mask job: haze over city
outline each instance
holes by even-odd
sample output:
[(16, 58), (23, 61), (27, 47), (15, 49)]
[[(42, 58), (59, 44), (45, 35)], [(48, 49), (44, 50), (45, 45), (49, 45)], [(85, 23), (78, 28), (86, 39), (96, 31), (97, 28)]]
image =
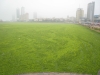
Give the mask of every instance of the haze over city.
[(100, 0), (0, 0), (0, 75), (100, 75)]
[[(25, 13), (29, 13), (29, 19), (32, 19), (33, 17), (33, 13), (36, 12), (37, 12), (37, 17), (40, 18), (50, 18), (54, 17), (59, 18), (67, 18), (67, 16), (71, 16), (75, 17), (76, 16), (76, 12), (77, 8), (82, 8), (84, 10), (84, 14), (86, 17), (87, 13), (87, 7), (88, 3), (92, 2), (93, 0), (0, 0), (0, 19), (5, 20), (11, 20), (13, 15), (16, 17), (16, 10), (17, 8), (21, 9), (21, 7), (25, 7)], [(99, 15), (100, 13), (100, 5), (99, 7), (100, 3), (100, 0), (94, 0), (95, 3), (95, 9), (94, 13), (95, 15)]]

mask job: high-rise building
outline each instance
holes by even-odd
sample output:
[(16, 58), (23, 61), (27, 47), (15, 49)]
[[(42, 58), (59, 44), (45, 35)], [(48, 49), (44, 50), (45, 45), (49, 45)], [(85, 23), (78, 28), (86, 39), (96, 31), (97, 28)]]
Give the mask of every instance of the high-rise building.
[(88, 4), (87, 13), (87, 18), (88, 20), (93, 22), (94, 20), (94, 14), (95, 2), (90, 3)]
[(21, 9), (21, 16), (20, 14), (20, 10), (18, 9), (16, 10), (17, 16), (17, 21), (29, 21), (29, 14), (27, 13), (25, 13), (25, 8), (23, 6)]
[(84, 16), (84, 10), (82, 8), (78, 8), (76, 12), (76, 21), (79, 22)]
[(15, 21), (15, 15), (12, 15), (12, 21)]
[(33, 17), (35, 19), (37, 19), (37, 14), (38, 13), (34, 12)]
[(27, 12), (25, 15), (25, 21), (28, 21), (29, 19), (29, 14)]
[(25, 14), (25, 8), (23, 7), (21, 7), (21, 16)]
[(27, 13), (24, 14), (20, 16), (20, 21), (28, 21), (29, 19), (29, 14)]
[(17, 9), (16, 12), (16, 16), (18, 20), (20, 17), (20, 9)]

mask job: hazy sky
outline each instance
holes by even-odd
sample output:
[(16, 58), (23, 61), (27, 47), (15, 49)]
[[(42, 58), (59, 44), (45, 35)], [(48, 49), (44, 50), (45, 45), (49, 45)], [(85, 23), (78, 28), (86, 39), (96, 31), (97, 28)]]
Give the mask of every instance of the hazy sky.
[[(29, 18), (32, 19), (33, 17), (33, 12), (37, 12), (38, 19), (39, 18), (47, 18), (45, 17), (50, 18), (54, 17), (61, 18), (67, 18), (68, 14), (70, 17), (73, 16), (75, 17), (76, 16), (76, 12), (77, 8), (81, 7), (82, 9), (83, 7), (84, 13), (85, 14), (87, 14), (87, 4), (91, 2), (94, 0), (7, 0), (0, 0), (0, 19), (5, 20), (12, 20), (12, 15), (15, 15), (16, 18), (16, 9), (19, 8), (21, 9), (22, 6), (25, 7), (25, 12), (28, 13), (29, 13)], [(96, 15), (100, 14), (100, 0), (95, 0), (94, 1), (95, 1), (95, 13)]]

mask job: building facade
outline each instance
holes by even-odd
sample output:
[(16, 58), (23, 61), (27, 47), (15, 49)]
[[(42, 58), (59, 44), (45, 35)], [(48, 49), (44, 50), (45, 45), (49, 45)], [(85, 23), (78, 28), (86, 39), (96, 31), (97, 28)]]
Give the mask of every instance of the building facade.
[(21, 7), (21, 15), (24, 15), (25, 13), (25, 8), (23, 7)]
[(25, 21), (29, 21), (29, 14), (27, 13), (25, 13), (24, 17), (25, 15)]
[(28, 21), (29, 19), (29, 14), (27, 13), (24, 14), (20, 16), (20, 21)]
[(18, 9), (20, 8), (16, 9), (16, 16), (18, 20), (20, 17), (20, 9)]
[(94, 14), (95, 2), (91, 2), (93, 3), (89, 3), (87, 9), (87, 20), (93, 22), (94, 20)]
[(36, 19), (37, 19), (37, 12), (34, 12), (33, 14), (33, 18)]
[(84, 16), (84, 10), (82, 8), (78, 8), (76, 12), (76, 21), (79, 22), (80, 22), (80, 21)]

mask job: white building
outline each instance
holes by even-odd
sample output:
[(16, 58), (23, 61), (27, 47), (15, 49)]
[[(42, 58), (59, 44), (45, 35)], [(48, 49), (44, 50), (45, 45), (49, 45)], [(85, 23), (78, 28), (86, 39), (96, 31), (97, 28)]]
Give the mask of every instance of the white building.
[(90, 3), (88, 4), (87, 13), (87, 19), (92, 22), (94, 21), (94, 14), (95, 2)]
[(24, 15), (25, 13), (25, 8), (23, 7), (21, 7), (21, 15)]
[(84, 16), (84, 10), (80, 8), (78, 8), (76, 12), (76, 21), (79, 22)]

